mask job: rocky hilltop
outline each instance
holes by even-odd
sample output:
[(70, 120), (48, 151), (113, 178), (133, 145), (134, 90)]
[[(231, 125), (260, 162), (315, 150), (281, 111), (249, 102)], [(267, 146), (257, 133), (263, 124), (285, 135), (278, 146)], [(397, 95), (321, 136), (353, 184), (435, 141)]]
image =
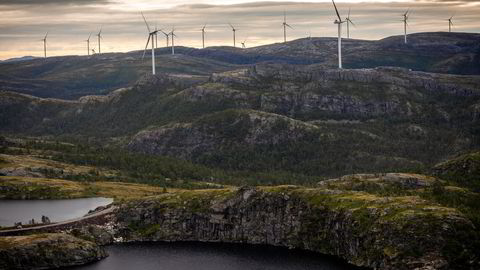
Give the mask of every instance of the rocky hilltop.
[[(228, 166), (235, 163), (241, 169), (257, 169), (267, 162), (270, 167), (329, 174), (323, 169), (341, 159), (358, 164), (356, 168), (341, 168), (343, 173), (355, 171), (377, 171), (381, 168), (409, 168), (420, 167), (440, 161), (431, 157), (445, 157), (463, 149), (471, 149), (476, 140), (473, 126), (479, 122), (477, 104), (480, 100), (480, 79), (475, 76), (444, 75), (410, 71), (399, 68), (384, 68), (349, 70), (326, 69), (319, 65), (302, 66), (268, 63), (234, 71), (213, 74), (208, 82), (195, 85), (175, 93), (168, 98), (170, 105), (168, 114), (177, 115), (178, 121), (161, 126), (152, 126), (137, 133), (127, 145), (130, 150), (150, 154), (167, 155), (211, 165)], [(434, 136), (437, 143), (447, 142), (444, 148), (427, 146)], [(370, 164), (376, 163), (375, 169), (360, 164), (359, 158), (368, 159)], [(243, 160), (247, 156), (256, 158), (257, 164), (248, 163)], [(305, 165), (308, 160), (315, 160), (316, 165)], [(293, 168), (300, 161), (306, 166)], [(439, 152), (432, 155), (432, 149)]]
[(304, 188), (292, 186), (280, 186), (267, 188), (242, 188), (237, 191), (225, 190), (205, 191), (188, 191), (129, 202), (120, 206), (117, 215), (118, 229), (117, 234), (127, 241), (196, 241), (264, 244), (309, 250), (340, 257), (355, 265), (378, 269), (473, 269), (479, 264), (475, 248), (476, 233), (474, 225), (457, 210), (433, 204), (414, 196), (385, 197), (361, 191), (348, 191), (337, 188)]
[[(480, 80), (478, 76), (471, 76), (428, 73), (393, 67), (346, 70), (330, 69), (318, 64), (306, 66), (274, 63), (263, 63), (252, 66), (213, 74), (208, 78), (201, 80), (173, 76), (162, 73), (155, 76), (145, 76), (132, 86), (116, 90), (105, 96), (87, 96), (75, 101), (41, 98), (10, 92), (0, 92), (1, 131), (39, 135), (65, 135), (103, 138), (122, 137), (117, 146), (125, 147), (131, 151), (184, 159), (209, 166), (240, 170), (284, 170), (313, 175), (330, 176), (361, 172), (423, 169), (456, 154), (475, 149), (479, 144), (477, 127), (480, 120)], [(250, 162), (253, 157), (257, 162)]]
[(91, 242), (79, 239), (67, 234), (38, 234), (40, 235), (0, 237), (0, 269), (51, 269), (84, 264), (97, 261), (107, 256), (106, 252), (102, 248)]

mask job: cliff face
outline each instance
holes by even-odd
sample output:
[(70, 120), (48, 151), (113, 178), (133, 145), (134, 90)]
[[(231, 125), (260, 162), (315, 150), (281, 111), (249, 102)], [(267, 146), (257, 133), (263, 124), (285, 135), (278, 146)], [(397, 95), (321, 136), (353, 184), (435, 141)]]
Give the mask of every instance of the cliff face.
[[(357, 171), (375, 171), (406, 170), (434, 164), (451, 153), (464, 151), (477, 141), (473, 126), (477, 123), (474, 106), (480, 98), (478, 87), (480, 81), (478, 77), (431, 74), (398, 68), (384, 68), (353, 70), (327, 69), (319, 65), (300, 66), (265, 63), (248, 68), (221, 73), (213, 74), (208, 83), (193, 86), (173, 94), (169, 100), (171, 110), (165, 113), (172, 115), (182, 115), (184, 120), (147, 128), (134, 135), (128, 144), (129, 150), (156, 155), (165, 155), (201, 163), (208, 166), (219, 166), (225, 169), (234, 168), (240, 170), (269, 169), (289, 170), (301, 173), (333, 176)], [(339, 164), (337, 170), (331, 170), (333, 164)], [(435, 141), (435, 148), (429, 145)], [(252, 158), (259, 162), (251, 163)]]
[(456, 210), (430, 204), (416, 197), (381, 197), (363, 192), (332, 190), (323, 188), (310, 189), (286, 186), (259, 189), (243, 188), (239, 190), (191, 191), (165, 195), (124, 204), (117, 211), (118, 235), (129, 241), (198, 241), (231, 242), (273, 245), (304, 249), (338, 256), (356, 265), (382, 269), (474, 269), (477, 258), (471, 241), (476, 237), (472, 223)]
[(66, 234), (41, 234), (37, 235), (4, 237), (0, 238), (0, 269), (50, 269), (85, 264), (91, 262), (97, 261), (107, 256), (106, 252), (103, 249), (92, 242), (82, 240)]

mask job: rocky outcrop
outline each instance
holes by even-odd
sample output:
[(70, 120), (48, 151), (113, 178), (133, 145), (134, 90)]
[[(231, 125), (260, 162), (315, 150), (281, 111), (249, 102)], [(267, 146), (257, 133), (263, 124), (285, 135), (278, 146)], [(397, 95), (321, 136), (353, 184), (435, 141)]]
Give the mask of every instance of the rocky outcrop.
[(129, 149), (136, 151), (153, 154), (162, 153), (179, 157), (189, 159), (201, 153), (217, 150), (224, 144), (239, 144), (252, 145), (271, 144), (275, 145), (287, 141), (298, 140), (309, 134), (318, 130), (316, 126), (279, 115), (250, 110), (230, 110), (228, 111), (210, 115), (192, 123), (169, 125), (162, 127), (149, 129), (141, 132), (135, 135), (128, 145)]
[(456, 210), (435, 205), (413, 196), (399, 197), (380, 197), (363, 192), (346, 191), (325, 189), (307, 189), (290, 186), (258, 189), (244, 187), (238, 190), (188, 191), (135, 201), (121, 205), (117, 213), (118, 237), (122, 237), (125, 241), (196, 241), (264, 244), (309, 250), (338, 256), (356, 265), (382, 269), (473, 269), (478, 266), (478, 258), (472, 244), (476, 236), (473, 224)]
[(51, 269), (84, 264), (100, 260), (108, 255), (105, 251), (94, 243), (76, 238), (66, 234), (40, 234), (38, 235), (4, 237), (0, 237), (0, 269)]

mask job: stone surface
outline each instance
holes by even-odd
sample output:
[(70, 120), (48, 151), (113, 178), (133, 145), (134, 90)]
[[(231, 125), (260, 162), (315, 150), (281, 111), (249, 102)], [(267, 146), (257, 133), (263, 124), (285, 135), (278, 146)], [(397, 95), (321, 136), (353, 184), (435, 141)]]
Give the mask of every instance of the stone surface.
[(123, 204), (117, 212), (117, 236), (127, 241), (201, 241), (264, 244), (304, 249), (338, 256), (356, 265), (382, 269), (474, 269), (478, 264), (476, 252), (472, 249), (471, 242), (475, 236), (473, 224), (456, 210), (432, 205), (416, 197), (378, 197), (369, 193), (322, 189), (308, 189), (291, 186), (285, 186), (260, 189), (242, 188), (237, 191), (226, 190), (206, 191), (191, 191), (165, 195)]
[(70, 235), (64, 234), (39, 234), (36, 235), (4, 237), (0, 237), (0, 269), (51, 269), (84, 264), (97, 261), (107, 256), (105, 251), (94, 243), (76, 238)]

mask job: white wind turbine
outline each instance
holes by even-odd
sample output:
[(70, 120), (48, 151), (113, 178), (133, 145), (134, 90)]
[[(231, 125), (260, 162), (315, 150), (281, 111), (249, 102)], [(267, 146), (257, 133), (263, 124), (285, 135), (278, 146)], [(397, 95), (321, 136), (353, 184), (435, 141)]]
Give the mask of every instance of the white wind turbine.
[(87, 40), (85, 40), (87, 43), (87, 55), (90, 55), (90, 45), (89, 47), (90, 42), (91, 34), (90, 34)]
[(287, 25), (286, 18), (286, 13), (284, 10), (284, 20), (282, 26), (283, 24), (284, 36), (284, 43), (286, 43), (286, 28), (288, 27), (292, 29), (293, 29), (288, 23)]
[(44, 58), (47, 58), (47, 53), (46, 55), (47, 49), (47, 44), (46, 46), (47, 40), (48, 32), (47, 32), (43, 40), (42, 38), (41, 41), (43, 41), (44, 45)]
[(149, 43), (151, 39), (152, 49), (152, 74), (154, 75), (156, 74), (155, 69), (155, 39), (154, 39), (157, 34), (158, 31), (157, 30), (153, 31), (151, 31), (149, 26), (143, 14), (144, 13), (141, 13), (144, 21), (146, 25), (149, 36), (146, 44), (142, 58), (142, 60), (145, 56), (146, 50), (149, 44)]
[(155, 49), (159, 48), (158, 47), (158, 36), (157, 34), (159, 30), (157, 30), (157, 22), (155, 25), (155, 33), (156, 31), (155, 36)]
[(175, 28), (173, 27), (172, 26), (172, 31), (168, 34), (171, 35), (172, 47), (171, 45), (172, 51), (172, 55), (176, 54), (175, 53), (175, 50), (174, 37), (177, 37), (175, 33), (173, 32), (175, 32)]
[(169, 38), (170, 34), (165, 32), (162, 30), (159, 31), (164, 34), (166, 38), (166, 47), (169, 47)]
[(202, 32), (202, 48), (205, 48), (205, 33), (206, 23), (201, 30)]
[(338, 65), (339, 69), (342, 69), (342, 51), (341, 44), (342, 40), (341, 33), (341, 24), (346, 22), (342, 20), (339, 13), (335, 3), (334, 0), (332, 0), (338, 19), (336, 19), (333, 23), (338, 25)]
[(347, 24), (347, 36), (348, 40), (350, 37), (350, 33), (349, 29), (350, 23), (355, 26), (355, 25), (351, 19), (350, 18), (350, 14), (351, 10), (349, 7), (348, 15), (345, 20)]
[(451, 28), (453, 25), (453, 24), (452, 20), (454, 15), (453, 15), (448, 19), (447, 19), (449, 26), (449, 32), (451, 32)]
[(229, 24), (232, 29), (233, 35), (233, 42), (235, 48), (236, 46), (236, 31), (239, 29), (234, 28), (234, 27), (233, 25), (229, 23)]
[(100, 55), (101, 51), (101, 39), (103, 39), (101, 34), (103, 26), (103, 24), (100, 29), (98, 34), (96, 35), (98, 38), (98, 50), (99, 50), (98, 52)]
[(401, 16), (403, 16), (403, 20), (402, 21), (404, 24), (404, 43), (407, 44), (407, 30), (409, 14), (409, 9)]

